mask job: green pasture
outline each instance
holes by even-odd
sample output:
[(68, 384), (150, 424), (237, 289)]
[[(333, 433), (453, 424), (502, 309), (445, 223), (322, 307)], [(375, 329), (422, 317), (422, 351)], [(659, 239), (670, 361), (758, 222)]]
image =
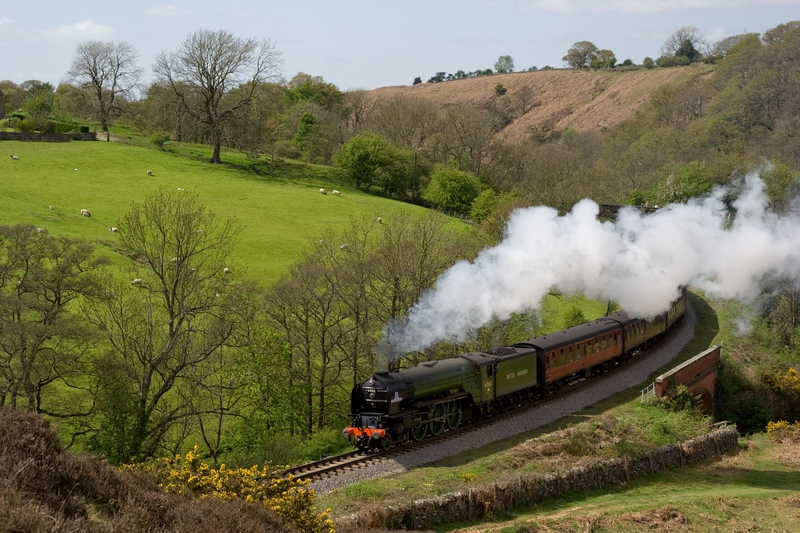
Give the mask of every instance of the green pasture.
[[(185, 148), (178, 153), (163, 152), (143, 146), (132, 146), (114, 142), (84, 142), (50, 143), (3, 141), (4, 155), (0, 160), (0, 224), (31, 223), (54, 234), (86, 239), (113, 250), (116, 236), (109, 231), (134, 202), (140, 202), (150, 193), (158, 189), (196, 191), (207, 207), (223, 217), (235, 217), (244, 227), (232, 259), (235, 267), (246, 269), (245, 277), (268, 284), (276, 280), (328, 227), (338, 231), (346, 225), (351, 217), (379, 216), (389, 223), (393, 214), (402, 212), (423, 213), (423, 208), (362, 193), (336, 180), (332, 169), (316, 169), (308, 165), (295, 164), (291, 173), (256, 172), (253, 167), (240, 164), (245, 159), (237, 154), (225, 154), (231, 164), (213, 165), (205, 162), (204, 150), (210, 152), (207, 147)], [(341, 196), (332, 196), (329, 191), (335, 188), (343, 192)], [(81, 209), (90, 210), (91, 217), (80, 216)], [(320, 187), (328, 189), (328, 195), (319, 194)], [(10, 154), (18, 156), (20, 160), (11, 160)]]

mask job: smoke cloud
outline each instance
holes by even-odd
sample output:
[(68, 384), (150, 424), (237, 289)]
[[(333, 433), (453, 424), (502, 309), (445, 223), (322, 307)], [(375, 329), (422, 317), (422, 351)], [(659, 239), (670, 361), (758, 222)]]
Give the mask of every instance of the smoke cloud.
[(599, 206), (588, 198), (575, 205), (571, 212), (561, 217), (552, 207), (534, 207), (517, 210), (511, 215), (501, 244), (481, 252), (473, 262), (460, 261), (438, 279), (434, 289), (425, 294), (403, 320), (386, 325), (379, 352), (399, 355), (423, 349), (443, 340), (461, 341), (467, 333), (494, 320), (507, 320), (513, 313), (537, 308), (552, 287), (566, 294), (582, 293), (616, 301), (632, 316), (649, 318), (667, 310), (682, 285), (697, 287), (713, 298), (737, 298), (746, 303), (753, 303), (759, 294), (759, 282), (767, 275), (800, 277), (800, 219), (796, 211), (783, 217), (769, 211), (763, 183), (755, 172), (738, 182), (738, 194), (732, 206), (736, 214), (733, 218), (724, 200), (731, 190), (716, 188), (709, 196), (682, 204), (671, 204), (648, 216), (633, 208), (621, 208), (615, 223), (597, 221)]

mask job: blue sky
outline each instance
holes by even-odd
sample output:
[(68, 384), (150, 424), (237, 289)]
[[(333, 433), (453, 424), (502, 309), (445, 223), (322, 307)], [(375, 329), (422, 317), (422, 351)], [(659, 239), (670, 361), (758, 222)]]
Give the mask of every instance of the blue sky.
[(492, 68), (499, 55), (512, 55), (517, 70), (544, 66), (563, 67), (562, 57), (575, 42), (586, 40), (614, 52), (619, 62), (629, 58), (639, 64), (647, 55), (656, 59), (665, 40), (681, 26), (695, 25), (710, 42), (747, 31), (759, 33), (791, 20), (800, 20), (800, 0), (387, 0), (199, 1), (167, 3), (63, 0), (56, 1), (4, 2), (0, 5), (0, 78), (20, 83), (33, 78), (57, 84), (68, 70), (77, 43), (89, 39), (127, 41), (139, 51), (139, 63), (145, 70), (144, 82), (151, 78), (151, 67), (158, 52), (175, 49), (190, 33), (201, 28), (225, 29), (243, 37), (271, 38), (284, 57), (283, 75), (287, 80), (300, 71), (320, 77), (344, 90), (410, 84), (418, 75), (424, 82), (439, 71), (452, 72)]

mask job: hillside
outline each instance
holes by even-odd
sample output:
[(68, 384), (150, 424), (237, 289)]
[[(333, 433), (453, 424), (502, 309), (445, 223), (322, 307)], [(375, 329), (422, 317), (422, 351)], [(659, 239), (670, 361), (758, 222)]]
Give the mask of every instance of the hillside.
[[(54, 234), (87, 239), (115, 253), (116, 237), (107, 229), (116, 224), (134, 202), (139, 203), (150, 193), (158, 189), (196, 191), (207, 207), (224, 217), (235, 217), (244, 226), (233, 258), (237, 266), (247, 268), (246, 277), (260, 281), (266, 285), (278, 279), (301, 255), (311, 242), (319, 238), (327, 229), (341, 230), (352, 217), (381, 215), (387, 222), (395, 212), (422, 213), (422, 208), (370, 195), (331, 181), (327, 174), (309, 165), (299, 165), (305, 172), (305, 178), (290, 180), (257, 175), (243, 168), (230, 165), (210, 165), (204, 161), (141, 147), (102, 142), (47, 143), (3, 141), (4, 151), (20, 157), (13, 161), (6, 155), (0, 162), (0, 224), (10, 225), (24, 223), (42, 227)], [(319, 187), (342, 190), (342, 196), (320, 195)], [(80, 216), (80, 209), (89, 209), (91, 218)], [(145, 173), (152, 169), (152, 177)]]
[[(632, 117), (657, 87), (686, 80), (694, 76), (705, 76), (711, 72), (711, 67), (702, 63), (686, 67), (663, 68), (629, 71), (577, 70), (572, 69), (525, 72), (462, 79), (437, 83), (425, 83), (409, 86), (394, 86), (375, 89), (369, 93), (375, 98), (386, 99), (401, 94), (429, 99), (442, 108), (457, 104), (466, 104), (485, 108), (495, 105), (508, 110), (511, 121), (500, 133), (502, 140), (516, 143), (529, 131), (549, 121), (555, 129), (561, 131), (571, 128), (581, 132), (613, 127)], [(525, 114), (521, 112), (523, 94), (532, 99), (532, 107)], [(508, 90), (504, 95), (498, 96), (494, 89), (499, 83)]]

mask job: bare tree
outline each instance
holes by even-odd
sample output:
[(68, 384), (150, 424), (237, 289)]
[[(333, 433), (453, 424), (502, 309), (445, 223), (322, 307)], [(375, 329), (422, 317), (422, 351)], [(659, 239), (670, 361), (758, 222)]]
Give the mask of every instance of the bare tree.
[(534, 107), (538, 101), (536, 92), (528, 85), (525, 85), (511, 93), (512, 98), (517, 104), (520, 115), (524, 115)]
[(669, 36), (662, 46), (660, 51), (663, 56), (675, 56), (685, 43), (689, 42), (696, 51), (707, 46), (707, 42), (701, 32), (696, 26), (689, 25), (682, 27)]
[(213, 147), (212, 163), (221, 163), (220, 154), (226, 123), (235, 119), (238, 112), (250, 104), (261, 85), (280, 76), (283, 57), (272, 40), (243, 39), (223, 30), (215, 31), (203, 29), (193, 33), (173, 52), (160, 52), (152, 69), (160, 82), (170, 87), (187, 113), (210, 129)]
[(87, 108), (93, 112), (101, 122), (102, 130), (107, 132), (110, 121), (122, 111), (121, 104), (129, 99), (141, 76), (143, 70), (136, 65), (138, 54), (131, 44), (124, 42), (119, 42), (90, 40), (79, 44), (71, 66), (67, 74), (68, 81), (78, 85), (83, 92)]

